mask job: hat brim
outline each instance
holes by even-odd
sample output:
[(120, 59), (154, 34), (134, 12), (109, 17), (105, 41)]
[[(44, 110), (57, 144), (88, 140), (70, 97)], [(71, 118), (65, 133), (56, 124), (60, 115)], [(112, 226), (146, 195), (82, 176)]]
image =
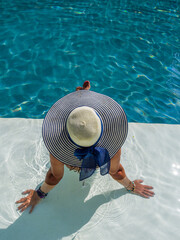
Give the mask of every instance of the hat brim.
[(100, 116), (102, 120), (103, 124), (103, 133), (99, 141), (96, 146), (106, 148), (109, 153), (111, 159), (122, 146), (126, 139), (128, 132), (128, 123), (126, 115), (123, 109), (118, 103), (108, 96), (91, 91), (87, 90), (82, 90), (71, 93), (60, 99), (51, 107), (46, 116), (43, 122), (42, 129), (42, 134), (45, 145), (50, 153), (57, 159), (62, 162), (71, 166), (81, 167), (82, 162), (75, 155), (74, 157), (74, 152), (78, 147), (69, 139), (68, 134), (66, 127), (66, 122), (69, 115), (75, 108), (83, 106), (87, 106), (95, 109)]

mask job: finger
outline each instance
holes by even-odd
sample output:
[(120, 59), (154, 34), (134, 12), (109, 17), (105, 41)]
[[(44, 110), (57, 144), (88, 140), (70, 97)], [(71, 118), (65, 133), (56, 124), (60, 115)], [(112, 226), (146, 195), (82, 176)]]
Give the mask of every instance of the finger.
[(20, 210), (25, 206), (28, 204), (26, 203), (22, 204), (18, 207), (18, 210)]
[(153, 187), (152, 186), (144, 185), (145, 188), (149, 189), (153, 189)]
[(141, 179), (135, 180), (139, 183), (142, 183), (144, 181)]
[(26, 208), (27, 210), (28, 205), (25, 205), (20, 211), (23, 212)]
[(23, 192), (22, 193), (23, 195), (28, 194), (32, 191), (30, 190), (30, 189)]
[(150, 197), (154, 196), (154, 194), (148, 191), (143, 191), (143, 195), (147, 196), (145, 197)]
[(139, 194), (145, 198), (149, 198), (149, 196), (143, 193)]
[(26, 201), (26, 198), (22, 198), (14, 203), (18, 204), (16, 203), (21, 203)]
[(33, 209), (34, 209), (35, 205), (33, 205), (30, 210), (29, 213), (32, 213)]
[(147, 189), (144, 189), (144, 191), (149, 193), (156, 194), (154, 192)]
[(154, 195), (154, 192), (146, 190), (143, 191), (143, 192), (151, 196)]
[(133, 192), (135, 194), (145, 198), (149, 198), (150, 197), (145, 194), (146, 193), (140, 192), (135, 192), (137, 191)]

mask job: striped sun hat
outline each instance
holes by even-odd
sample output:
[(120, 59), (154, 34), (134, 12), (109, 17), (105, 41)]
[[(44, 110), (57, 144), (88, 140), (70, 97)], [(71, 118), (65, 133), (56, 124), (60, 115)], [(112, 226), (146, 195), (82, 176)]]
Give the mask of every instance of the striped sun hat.
[[(111, 159), (123, 145), (126, 139), (128, 131), (128, 124), (126, 115), (124, 111), (120, 105), (115, 101), (111, 98), (105, 95), (101, 94), (88, 90), (82, 90), (71, 93), (60, 99), (51, 107), (46, 116), (43, 122), (42, 129), (42, 134), (45, 145), (50, 153), (57, 159), (65, 164), (75, 167), (83, 168), (83, 157), (79, 157), (75, 154), (78, 149), (85, 151), (91, 147), (91, 150), (95, 147), (101, 151), (101, 149), (105, 149), (109, 156), (109, 159)], [(101, 126), (101, 131), (98, 136), (93, 146), (84, 146), (78, 142), (73, 141), (70, 132), (69, 128), (67, 126), (67, 122), (71, 115), (73, 111), (82, 107), (89, 108), (94, 110), (100, 120)], [(85, 168), (91, 168), (91, 163), (87, 163)]]

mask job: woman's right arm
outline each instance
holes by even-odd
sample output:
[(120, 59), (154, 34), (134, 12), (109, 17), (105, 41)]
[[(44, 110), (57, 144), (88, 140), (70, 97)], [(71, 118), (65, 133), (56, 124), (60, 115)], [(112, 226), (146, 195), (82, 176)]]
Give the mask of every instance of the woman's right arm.
[[(42, 192), (47, 193), (55, 187), (63, 177), (64, 173), (64, 164), (59, 161), (50, 154), (51, 167), (48, 171), (46, 175), (45, 181), (41, 186), (40, 188)], [(41, 201), (41, 199), (35, 190), (31, 189), (25, 191), (21, 194), (27, 194), (29, 195), (25, 197), (20, 199), (21, 200), (16, 201), (16, 203), (21, 203), (21, 204), (18, 208), (22, 213), (27, 207), (31, 206), (29, 213), (31, 213), (36, 205)]]

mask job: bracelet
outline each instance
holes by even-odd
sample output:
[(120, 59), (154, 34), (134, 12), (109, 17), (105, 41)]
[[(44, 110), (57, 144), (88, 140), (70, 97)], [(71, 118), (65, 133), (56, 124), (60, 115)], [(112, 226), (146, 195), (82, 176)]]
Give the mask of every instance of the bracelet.
[(133, 186), (131, 190), (129, 190), (127, 189), (128, 192), (134, 192), (135, 188), (135, 184), (133, 180), (132, 182)]
[(133, 187), (131, 191), (134, 192), (135, 188), (135, 184), (134, 181), (132, 181), (133, 185)]
[(41, 189), (40, 190), (41, 186), (37, 189), (39, 190), (36, 190), (37, 193), (40, 198), (45, 198), (48, 194), (49, 193), (44, 193)]

